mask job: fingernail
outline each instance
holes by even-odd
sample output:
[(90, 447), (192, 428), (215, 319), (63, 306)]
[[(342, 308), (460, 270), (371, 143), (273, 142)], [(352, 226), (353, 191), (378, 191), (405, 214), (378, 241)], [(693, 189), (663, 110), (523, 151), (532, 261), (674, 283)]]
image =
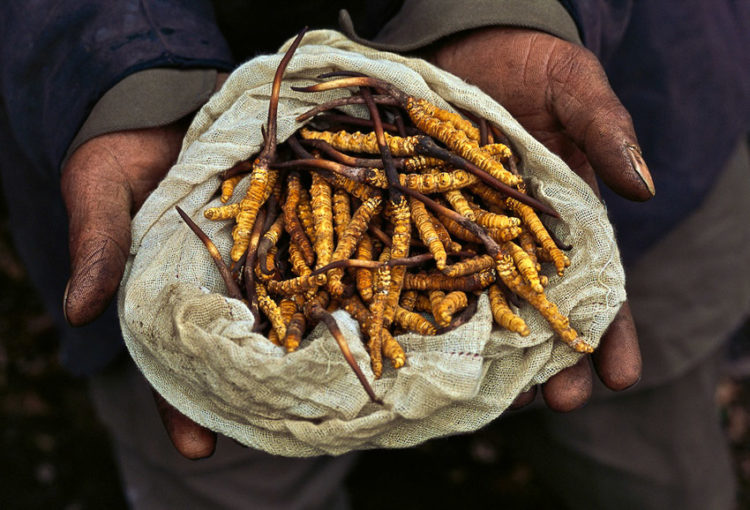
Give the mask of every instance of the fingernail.
[(643, 182), (652, 196), (655, 196), (655, 188), (653, 179), (644, 160), (640, 149), (638, 146), (631, 144), (626, 145), (628, 155), (632, 166)]
[(65, 320), (70, 324), (70, 321), (67, 314), (67, 303), (70, 284), (70, 279), (69, 279), (64, 290), (63, 300), (62, 305), (62, 309)]

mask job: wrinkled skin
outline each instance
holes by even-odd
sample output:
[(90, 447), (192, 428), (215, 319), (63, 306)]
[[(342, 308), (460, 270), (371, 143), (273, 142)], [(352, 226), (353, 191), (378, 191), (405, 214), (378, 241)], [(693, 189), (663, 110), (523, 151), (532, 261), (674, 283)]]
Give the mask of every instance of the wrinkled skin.
[[(458, 35), (436, 46), (428, 56), (435, 64), (478, 86), (504, 106), (531, 134), (559, 156), (599, 194), (596, 176), (617, 193), (632, 200), (643, 201), (653, 197), (653, 183), (647, 168), (642, 160), (630, 116), (611, 90), (603, 70), (596, 58), (588, 50), (543, 33), (523, 29), (489, 28)], [(625, 303), (602, 339), (600, 346), (593, 356), (594, 367), (605, 386), (616, 391), (628, 388), (640, 380), (641, 360), (635, 328), (628, 304)], [(592, 392), (592, 375), (588, 358), (583, 358), (580, 362), (551, 378), (542, 388), (543, 399), (552, 410), (569, 411), (584, 405)], [(520, 407), (533, 401), (535, 389), (517, 397), (514, 407)]]
[[(643, 164), (640, 177), (632, 161), (640, 161), (628, 147), (638, 147), (629, 116), (611, 91), (601, 66), (588, 51), (545, 34), (530, 30), (494, 28), (474, 31), (448, 40), (432, 49), (430, 57), (436, 64), (479, 86), (505, 106), (532, 134), (560, 156), (596, 190), (595, 174), (622, 196), (637, 200), (650, 199), (649, 176)], [(73, 326), (87, 324), (101, 314), (115, 294), (123, 272), (130, 244), (130, 220), (148, 195), (156, 186), (176, 159), (186, 127), (183, 121), (168, 126), (111, 133), (91, 139), (76, 150), (63, 170), (61, 189), (69, 215), (72, 270), (63, 305), (67, 319)], [(615, 391), (634, 385), (640, 376), (641, 362), (634, 325), (626, 303), (610, 327), (593, 358), (596, 371), (604, 384)], [(187, 458), (196, 459), (211, 455), (215, 447), (216, 435), (191, 421), (155, 394), (157, 405), (166, 429), (176, 449)], [(592, 375), (588, 359), (584, 357), (580, 363), (554, 376), (543, 387), (541, 392), (548, 406), (556, 411), (568, 411), (582, 406), (591, 395)], [(535, 389), (518, 397), (515, 408), (533, 401)]]

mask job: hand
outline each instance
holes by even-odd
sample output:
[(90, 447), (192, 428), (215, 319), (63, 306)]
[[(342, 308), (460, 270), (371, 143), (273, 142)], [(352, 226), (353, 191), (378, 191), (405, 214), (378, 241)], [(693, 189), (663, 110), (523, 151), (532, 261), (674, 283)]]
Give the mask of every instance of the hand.
[[(185, 123), (178, 122), (164, 127), (124, 131), (98, 136), (81, 145), (73, 154), (63, 170), (61, 182), (62, 195), (68, 211), (69, 221), (69, 244), (72, 267), (63, 305), (66, 318), (72, 326), (88, 324), (102, 313), (115, 294), (123, 274), (131, 243), (130, 220), (176, 160), (186, 128)], [(185, 456), (193, 459), (209, 456), (215, 448), (216, 435), (191, 421), (155, 394), (158, 409), (170, 438), (178, 451)]]
[[(609, 86), (605, 73), (595, 56), (585, 49), (550, 35), (533, 30), (497, 27), (472, 31), (447, 40), (432, 50), (430, 57), (434, 63), (484, 90), (506, 108), (533, 136), (558, 155), (598, 193), (596, 176), (617, 193), (632, 200), (643, 201), (654, 195), (653, 181), (641, 155), (630, 117)], [(593, 356), (594, 366), (602, 382), (612, 390), (622, 390), (636, 383), (641, 375), (641, 359), (636, 333), (629, 306), (625, 303), (601, 340), (600, 346)], [(552, 410), (567, 411), (581, 407), (591, 397), (592, 376), (588, 358), (583, 358), (580, 362), (550, 378), (541, 390), (545, 401)], [(518, 396), (514, 408), (526, 405), (534, 399), (535, 389)]]

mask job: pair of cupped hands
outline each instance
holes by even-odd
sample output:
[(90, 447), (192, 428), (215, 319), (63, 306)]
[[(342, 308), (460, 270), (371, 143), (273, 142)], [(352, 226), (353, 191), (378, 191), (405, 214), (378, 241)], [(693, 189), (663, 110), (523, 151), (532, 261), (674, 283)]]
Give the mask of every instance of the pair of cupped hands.
[[(652, 198), (654, 190), (650, 174), (641, 157), (630, 117), (611, 89), (600, 63), (590, 51), (540, 31), (497, 27), (473, 31), (455, 36), (433, 47), (428, 57), (438, 66), (480, 87), (508, 110), (535, 137), (561, 158), (598, 193), (596, 176), (619, 195), (638, 202)], [(184, 120), (166, 126), (116, 132), (95, 137), (76, 149), (63, 170), (61, 186), (69, 217), (72, 269), (63, 304), (66, 318), (73, 327), (93, 321), (117, 292), (131, 244), (131, 218), (176, 160), (187, 125)], [(605, 334), (590, 361), (587, 357), (549, 379), (540, 389), (547, 407), (564, 413), (586, 404), (592, 392), (592, 366), (605, 386), (616, 391), (630, 387), (640, 379), (641, 358), (633, 320), (626, 302)], [(156, 403), (167, 432), (177, 450), (187, 458), (196, 459), (212, 455), (216, 441), (215, 434), (188, 419), (154, 392)], [(529, 404), (536, 396), (536, 387), (515, 399), (514, 409)]]

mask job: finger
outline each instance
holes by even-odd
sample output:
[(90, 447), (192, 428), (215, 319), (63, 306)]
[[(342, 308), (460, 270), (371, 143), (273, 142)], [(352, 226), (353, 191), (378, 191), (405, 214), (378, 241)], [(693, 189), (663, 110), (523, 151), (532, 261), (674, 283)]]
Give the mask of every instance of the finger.
[(529, 390), (525, 392), (520, 393), (512, 403), (509, 407), (509, 410), (515, 410), (520, 409), (532, 403), (536, 397), (537, 391), (537, 387), (535, 386)]
[(642, 201), (650, 199), (655, 193), (653, 179), (641, 154), (631, 118), (610, 87), (604, 71), (596, 58), (587, 50), (561, 42), (555, 45), (549, 59), (550, 91), (550, 107), (566, 131), (587, 156), (589, 162), (607, 186), (620, 195), (632, 200)]
[(194, 460), (202, 459), (210, 456), (214, 453), (216, 444), (216, 434), (206, 428), (195, 423), (169, 404), (157, 392), (153, 391), (154, 398), (161, 418), (168, 435), (174, 446), (180, 454), (189, 459)]
[(592, 375), (588, 361), (588, 357), (584, 356), (574, 365), (563, 370), (549, 379), (542, 387), (542, 395), (548, 407), (554, 411), (567, 412), (580, 408), (589, 400), (592, 390)]
[(567, 165), (572, 170), (588, 184), (597, 197), (601, 198), (599, 187), (595, 174), (586, 156), (575, 144), (570, 138), (559, 133), (543, 133), (535, 136), (552, 152), (558, 155)]
[(126, 181), (118, 173), (113, 157), (105, 151), (79, 150), (73, 155), (62, 175), (61, 187), (69, 218), (69, 245), (71, 257), (71, 274), (64, 297), (63, 310), (69, 323), (76, 326), (91, 322), (106, 308), (115, 293), (123, 273), (130, 245), (130, 210), (132, 206), (132, 198)]
[(629, 305), (626, 301), (622, 306), (602, 338), (599, 348), (594, 352), (593, 357), (594, 366), (599, 377), (608, 388), (617, 391), (621, 391), (634, 385), (640, 380), (642, 369), (642, 361), (635, 326)]

